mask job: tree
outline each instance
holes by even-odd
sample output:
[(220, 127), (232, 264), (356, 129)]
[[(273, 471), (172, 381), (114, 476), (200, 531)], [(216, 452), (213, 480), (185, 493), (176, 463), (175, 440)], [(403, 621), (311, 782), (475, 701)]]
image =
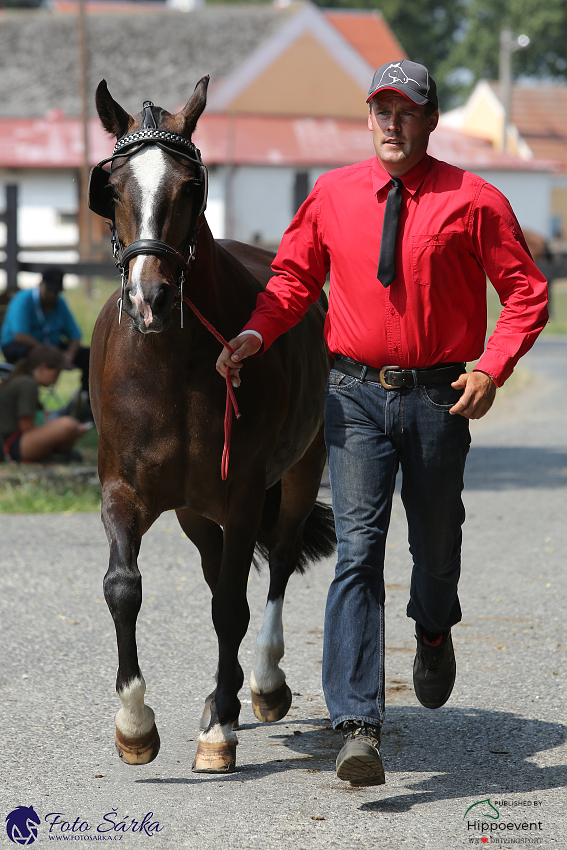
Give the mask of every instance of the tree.
[(466, 15), (461, 36), (454, 44), (440, 71), (446, 80), (459, 68), (469, 69), (475, 80), (482, 78), (494, 79), (498, 78), (499, 46), (499, 35), (502, 28), (509, 27), (515, 35), (526, 34), (530, 39), (529, 47), (512, 55), (514, 77), (525, 76), (537, 78), (555, 78), (559, 80), (567, 80), (567, 62), (565, 56), (565, 45), (567, 41), (567, 5), (564, 0), (507, 0), (470, 0), (466, 7)]

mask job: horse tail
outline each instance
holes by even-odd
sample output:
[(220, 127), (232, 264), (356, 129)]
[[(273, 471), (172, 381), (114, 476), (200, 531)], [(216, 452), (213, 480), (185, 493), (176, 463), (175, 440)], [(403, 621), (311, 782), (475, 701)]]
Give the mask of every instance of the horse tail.
[[(316, 501), (303, 526), (301, 551), (296, 555), (295, 571), (303, 574), (310, 563), (329, 557), (333, 554), (336, 548), (336, 537), (333, 511), (330, 505)], [(259, 568), (258, 558), (268, 560), (271, 535), (278, 518), (281, 500), (281, 481), (266, 491), (266, 495), (262, 517), (253, 560), (254, 565)]]

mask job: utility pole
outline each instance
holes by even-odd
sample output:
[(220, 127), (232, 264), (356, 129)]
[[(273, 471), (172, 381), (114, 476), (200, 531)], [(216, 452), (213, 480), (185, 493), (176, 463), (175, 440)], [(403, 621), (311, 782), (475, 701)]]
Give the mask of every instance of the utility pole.
[[(91, 221), (90, 211), (88, 207), (87, 193), (90, 170), (89, 155), (88, 66), (88, 48), (85, 0), (78, 0), (78, 38), (80, 79), (79, 84), (83, 146), (83, 156), (80, 170), (79, 187), (79, 252), (81, 261), (87, 261), (91, 259), (92, 250)], [(91, 277), (85, 277), (86, 295), (91, 295)]]
[(504, 117), (502, 133), (502, 150), (506, 152), (508, 145), (508, 129), (511, 122), (512, 69), (512, 62), (511, 58), (513, 53), (521, 49), (527, 48), (531, 41), (528, 36), (524, 34), (514, 37), (510, 28), (503, 28), (500, 34), (499, 69), (499, 73), (500, 93), (504, 108)]

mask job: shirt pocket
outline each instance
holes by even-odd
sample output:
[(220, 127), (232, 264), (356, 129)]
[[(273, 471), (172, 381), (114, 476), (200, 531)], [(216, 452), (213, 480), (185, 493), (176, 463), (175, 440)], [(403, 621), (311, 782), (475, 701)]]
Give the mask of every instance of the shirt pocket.
[(412, 265), (413, 283), (422, 286), (428, 286), (432, 283), (442, 283), (451, 275), (451, 271), (459, 261), (459, 256), (462, 250), (462, 234), (458, 232), (445, 232), (434, 234), (417, 234), (412, 236)]

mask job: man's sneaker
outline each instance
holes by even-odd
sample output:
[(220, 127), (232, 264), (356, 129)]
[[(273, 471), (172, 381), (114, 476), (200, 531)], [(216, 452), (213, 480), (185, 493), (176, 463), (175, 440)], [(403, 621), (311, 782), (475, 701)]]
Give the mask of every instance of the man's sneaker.
[(336, 764), (337, 777), (344, 781), (349, 781), (352, 786), (380, 785), (385, 783), (384, 770), (380, 753), (381, 733), (381, 727), (354, 720), (348, 720), (343, 722), (341, 729), (343, 737), (343, 746), (337, 757)]
[(415, 693), (420, 703), (425, 707), (432, 709), (439, 708), (447, 702), (452, 691), (456, 675), (456, 663), (450, 630), (442, 633), (440, 643), (436, 645), (427, 641), (422, 627), (416, 623), (416, 631), (417, 649), (413, 669), (413, 678)]

